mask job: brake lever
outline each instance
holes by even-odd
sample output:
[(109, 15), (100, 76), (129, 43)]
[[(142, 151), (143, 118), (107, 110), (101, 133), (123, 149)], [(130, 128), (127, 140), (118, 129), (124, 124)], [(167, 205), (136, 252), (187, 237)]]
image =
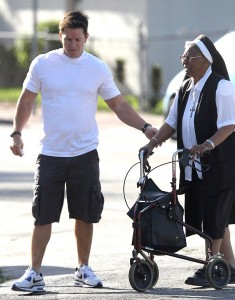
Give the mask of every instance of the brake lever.
[(182, 153), (182, 157), (180, 158), (179, 163), (181, 166), (185, 168), (185, 167), (189, 165), (189, 161), (193, 158), (192, 157), (190, 154), (189, 149), (184, 148)]
[[(180, 165), (185, 168), (185, 167), (189, 166), (189, 161), (192, 160), (192, 155), (190, 153), (189, 149), (185, 148), (183, 150), (181, 159), (179, 161)], [(210, 153), (210, 150), (208, 149), (205, 151), (204, 151), (202, 156), (207, 155), (211, 154)]]

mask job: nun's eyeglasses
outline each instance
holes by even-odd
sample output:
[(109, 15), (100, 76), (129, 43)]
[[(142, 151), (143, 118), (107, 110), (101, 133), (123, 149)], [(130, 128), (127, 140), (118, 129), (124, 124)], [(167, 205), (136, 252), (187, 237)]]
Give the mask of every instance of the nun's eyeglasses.
[(190, 62), (192, 58), (193, 59), (194, 59), (202, 57), (203, 56), (197, 56), (193, 57), (188, 55), (180, 55), (180, 59), (182, 62), (185, 61)]

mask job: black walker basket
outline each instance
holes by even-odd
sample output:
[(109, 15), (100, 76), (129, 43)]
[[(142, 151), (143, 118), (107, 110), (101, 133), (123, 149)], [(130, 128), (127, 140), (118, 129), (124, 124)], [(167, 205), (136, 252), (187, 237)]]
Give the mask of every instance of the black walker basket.
[[(145, 174), (145, 167), (148, 162), (144, 150), (139, 153), (140, 163), (140, 177), (137, 186), (140, 187), (140, 193), (136, 202), (127, 214), (132, 219), (133, 235), (132, 244), (134, 248), (132, 252), (132, 257), (130, 260), (129, 281), (133, 289), (139, 292), (143, 292), (151, 288), (157, 283), (159, 276), (159, 270), (157, 264), (154, 260), (154, 255), (167, 255), (186, 260), (204, 264), (206, 267), (206, 277), (212, 288), (219, 289), (226, 287), (229, 282), (231, 274), (229, 265), (220, 255), (212, 256), (211, 251), (213, 243), (212, 239), (207, 235), (185, 223), (183, 219), (184, 210), (177, 198), (176, 181), (176, 158), (180, 152), (182, 156), (181, 159), (185, 166), (191, 157), (188, 149), (179, 149), (172, 155), (172, 188), (171, 192), (162, 191), (154, 182), (154, 181)], [(186, 238), (184, 232), (184, 227), (197, 234), (207, 241), (209, 246), (207, 251), (208, 260), (202, 260), (176, 253), (180, 250), (186, 247)], [(142, 255), (142, 259), (138, 256)]]

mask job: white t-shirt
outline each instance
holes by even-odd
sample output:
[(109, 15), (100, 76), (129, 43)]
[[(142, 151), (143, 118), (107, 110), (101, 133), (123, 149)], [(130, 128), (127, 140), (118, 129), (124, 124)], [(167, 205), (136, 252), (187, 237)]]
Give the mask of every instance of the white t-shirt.
[(107, 65), (100, 59), (84, 51), (80, 58), (71, 59), (63, 53), (63, 49), (57, 49), (37, 57), (33, 60), (23, 86), (30, 91), (36, 93), (41, 92), (42, 102), (42, 115), (43, 135), (40, 144), (40, 153), (51, 156), (62, 157), (71, 157), (84, 154), (97, 148), (98, 144), (98, 129), (95, 117), (97, 109), (98, 94), (106, 101), (120, 94), (120, 93), (113, 80), (111, 72)]

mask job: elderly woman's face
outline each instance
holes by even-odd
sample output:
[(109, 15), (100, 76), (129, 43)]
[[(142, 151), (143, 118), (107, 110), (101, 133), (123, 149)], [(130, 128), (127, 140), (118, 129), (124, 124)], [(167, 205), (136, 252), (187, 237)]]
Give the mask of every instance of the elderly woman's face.
[(191, 46), (189, 49), (185, 50), (185, 51), (181, 57), (181, 61), (186, 71), (186, 75), (190, 77), (197, 77), (202, 69), (202, 64), (205, 59), (201, 52), (199, 50), (196, 46)]

